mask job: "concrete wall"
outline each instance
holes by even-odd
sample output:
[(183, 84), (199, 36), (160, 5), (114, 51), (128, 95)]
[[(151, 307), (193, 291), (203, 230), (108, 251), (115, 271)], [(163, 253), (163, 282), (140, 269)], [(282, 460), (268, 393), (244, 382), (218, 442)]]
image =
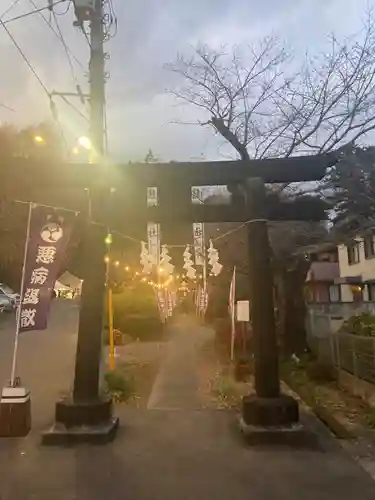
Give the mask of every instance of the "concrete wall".
[[(349, 264), (347, 253), (347, 245), (338, 245), (338, 252), (340, 272), (340, 277), (349, 277), (362, 276), (362, 281), (365, 281), (375, 279), (375, 259), (373, 258), (366, 259), (365, 256), (363, 240), (362, 238), (356, 238), (356, 241), (360, 244), (358, 245), (359, 255), (359, 262), (355, 264)], [(349, 286), (342, 286), (342, 302), (348, 302), (354, 300)], [(368, 291), (366, 286), (364, 289), (364, 301), (368, 300)]]

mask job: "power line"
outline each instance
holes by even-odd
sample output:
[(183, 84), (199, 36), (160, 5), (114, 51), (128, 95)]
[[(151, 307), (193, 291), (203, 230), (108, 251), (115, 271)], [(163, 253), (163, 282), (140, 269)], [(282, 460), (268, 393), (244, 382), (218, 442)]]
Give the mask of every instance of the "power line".
[[(66, 43), (63, 36), (57, 17), (54, 11), (53, 10), (53, 15), (61, 42), (64, 48), (65, 53), (67, 57), (68, 62), (72, 76), (74, 82), (78, 84), (77, 78), (75, 72), (73, 65), (72, 60), (70, 56), (70, 52)], [(29, 0), (32, 1), (34, 0)]]
[(21, 0), (14, 0), (14, 2), (1, 14), (0, 19), (3, 19), (8, 13), (9, 12), (15, 8), (16, 6)]
[(0, 103), (0, 107), (1, 107), (13, 112), (16, 112), (15, 109), (14, 109), (7, 105), (3, 103)]
[(64, 95), (60, 94), (59, 96), (62, 98), (65, 103), (69, 106), (78, 114), (86, 121), (89, 121), (88, 117), (83, 114), (80, 110), (67, 99)]
[(20, 15), (9, 19), (3, 22), (3, 24), (7, 24), (36, 14), (45, 10), (50, 10), (55, 6), (64, 2), (68, 1), (70, 5), (70, 0), (57, 0), (56, 2), (52, 3), (49, 5), (41, 8), (37, 8), (37, 9)]
[(14, 45), (17, 49), (24, 61), (27, 65), (32, 73), (39, 83), (48, 97), (50, 97), (50, 93), (45, 85), (39, 76), (37, 72), (23, 51), (16, 41), (12, 34), (7, 27), (4, 22), (0, 19), (0, 23), (4, 29)]
[(46, 94), (49, 99), (51, 112), (54, 119), (58, 125), (62, 139), (67, 150), (68, 155), (69, 154), (69, 150), (62, 126), (58, 118), (57, 113), (56, 107), (51, 98), (51, 94), (46, 86), (31, 63), (26, 55), (18, 44), (14, 37), (7, 27), (6, 27), (4, 22), (0, 18), (0, 23), (8, 35), (14, 45), (32, 73)]
[[(59, 40), (59, 41), (63, 43), (65, 50), (69, 53), (69, 57), (73, 58), (75, 62), (79, 65), (84, 72), (86, 72), (86, 70), (83, 64), (82, 63), (75, 55), (67, 45), (63, 39), (62, 40), (62, 35), (60, 36), (59, 32), (55, 29), (51, 23), (40, 10), (39, 12), (37, 6), (33, 0), (29, 0), (29, 1), (34, 8), (36, 13), (40, 14), (39, 15), (43, 20), (49, 28)], [(56, 25), (57, 23), (57, 19), (55, 19), (56, 21)]]

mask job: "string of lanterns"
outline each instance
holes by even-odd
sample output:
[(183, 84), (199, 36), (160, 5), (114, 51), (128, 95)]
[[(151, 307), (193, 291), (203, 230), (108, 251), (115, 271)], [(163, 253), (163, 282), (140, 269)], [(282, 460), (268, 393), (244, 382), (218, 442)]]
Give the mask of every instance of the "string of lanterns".
[[(195, 282), (200, 279), (204, 279), (207, 273), (206, 268), (206, 258), (204, 254), (204, 273), (197, 276), (197, 269), (196, 271), (190, 244), (186, 245), (183, 255), (183, 268), (185, 272), (182, 276), (178, 275), (174, 276), (173, 274), (175, 267), (171, 262), (172, 258), (169, 254), (168, 246), (164, 244), (161, 247), (160, 255), (157, 257), (150, 252), (146, 242), (141, 241), (140, 263), (141, 271), (135, 271), (133, 279), (139, 278), (142, 282), (147, 283), (156, 288), (166, 288), (173, 284), (175, 279), (189, 280)], [(219, 255), (218, 251), (214, 246), (211, 239), (207, 251), (207, 263), (210, 268), (209, 276), (218, 276), (223, 268), (219, 261)], [(158, 277), (158, 282), (154, 283), (149, 276), (156, 270)], [(112, 235), (108, 234), (105, 241), (106, 245), (110, 248), (112, 241)], [(108, 267), (110, 263), (109, 253), (105, 256), (105, 261)], [(113, 263), (115, 267), (120, 268), (120, 261), (116, 260)], [(123, 269), (130, 273), (130, 267), (126, 264)], [(162, 277), (167, 279), (161, 284)]]
[[(159, 267), (156, 271), (158, 278), (159, 283), (155, 283), (150, 277), (151, 272), (145, 275), (143, 269), (137, 270), (131, 266), (122, 264), (119, 260), (111, 260), (108, 254), (105, 258), (105, 262), (108, 266), (112, 265), (115, 269), (124, 271), (129, 277), (132, 281), (138, 281), (149, 285), (159, 289), (166, 288), (172, 285), (177, 285), (178, 282), (184, 282), (188, 278), (186, 274), (175, 274), (165, 275), (162, 267)], [(190, 281), (196, 282), (203, 279), (203, 275), (199, 273), (196, 278)]]
[[(218, 276), (223, 268), (219, 261), (219, 255), (218, 250), (214, 248), (212, 240), (210, 240), (207, 252), (208, 258), (208, 264), (211, 268), (210, 273), (211, 276)], [(140, 263), (144, 274), (149, 274), (156, 263), (154, 258), (148, 250), (146, 242), (142, 241), (141, 244)], [(196, 271), (190, 248), (190, 245), (187, 245), (183, 253), (183, 257), (184, 261), (183, 268), (186, 272), (187, 277), (192, 280), (196, 279)], [(159, 262), (160, 269), (164, 271), (166, 275), (172, 275), (174, 270), (174, 266), (171, 262), (167, 245), (162, 245)]]

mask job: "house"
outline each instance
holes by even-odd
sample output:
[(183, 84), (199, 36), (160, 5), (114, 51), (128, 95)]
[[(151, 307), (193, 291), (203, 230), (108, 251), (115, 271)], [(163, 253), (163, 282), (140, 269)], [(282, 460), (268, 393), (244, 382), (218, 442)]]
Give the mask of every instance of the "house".
[(336, 303), (341, 301), (341, 286), (335, 282), (340, 278), (339, 262), (338, 253), (338, 249), (336, 245), (332, 243), (323, 243), (325, 244), (316, 245), (309, 247), (305, 247), (303, 250), (306, 256), (310, 261), (310, 267), (305, 282), (305, 287), (306, 301), (309, 303)]
[(375, 301), (375, 231), (370, 231), (361, 236), (355, 237), (345, 244), (338, 245), (338, 252), (340, 272), (340, 277), (335, 283), (341, 284), (343, 302)]

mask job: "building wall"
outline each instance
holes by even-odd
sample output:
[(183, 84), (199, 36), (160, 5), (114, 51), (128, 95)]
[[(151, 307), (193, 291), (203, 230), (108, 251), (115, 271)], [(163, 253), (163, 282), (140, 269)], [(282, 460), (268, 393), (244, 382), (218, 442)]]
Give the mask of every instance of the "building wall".
[[(347, 245), (339, 245), (338, 250), (340, 273), (340, 278), (362, 276), (362, 281), (375, 280), (375, 258), (371, 257), (366, 259), (365, 254), (364, 243), (362, 238), (355, 238), (358, 243), (359, 262), (357, 263), (349, 264), (348, 260)], [(344, 285), (342, 288), (342, 302), (348, 302), (353, 301), (353, 295), (350, 286)], [(365, 301), (369, 300), (369, 295), (367, 285), (364, 289), (363, 297)]]

